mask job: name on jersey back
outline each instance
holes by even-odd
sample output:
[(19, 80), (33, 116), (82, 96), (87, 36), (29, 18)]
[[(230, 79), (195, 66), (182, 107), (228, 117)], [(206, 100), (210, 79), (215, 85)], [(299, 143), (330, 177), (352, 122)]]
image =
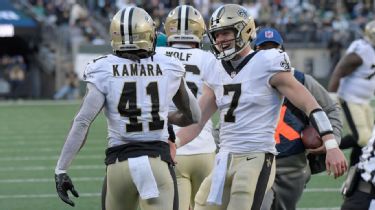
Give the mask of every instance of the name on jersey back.
[(181, 61), (189, 61), (189, 58), (193, 55), (190, 53), (177, 52), (173, 51), (166, 51), (165, 55), (170, 57), (174, 57), (180, 60)]
[(159, 76), (163, 75), (160, 67), (159, 64), (149, 64), (131, 63), (133, 64), (113, 65), (113, 75), (114, 77), (127, 76)]

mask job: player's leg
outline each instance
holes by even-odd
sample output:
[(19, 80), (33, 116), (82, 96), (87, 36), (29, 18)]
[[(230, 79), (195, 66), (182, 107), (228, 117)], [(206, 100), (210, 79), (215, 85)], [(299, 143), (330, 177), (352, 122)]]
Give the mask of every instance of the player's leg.
[(190, 169), (191, 167), (190, 157), (194, 155), (177, 155), (176, 158), (177, 163), (175, 167), (176, 176), (178, 189), (179, 201), (179, 210), (188, 210), (190, 205), (191, 196), (191, 173), (189, 172), (193, 171)]
[(342, 144), (348, 144), (345, 142), (351, 142), (356, 141), (351, 154), (350, 161), (350, 165), (353, 165), (359, 162), (359, 157), (362, 153), (360, 148), (368, 143), (367, 142), (371, 135), (372, 130), (373, 116), (372, 108), (368, 105), (361, 104), (357, 104), (346, 102), (342, 103), (344, 113), (350, 128), (352, 134), (346, 136), (342, 138)]
[[(270, 210), (272, 206), (272, 205), (274, 202), (275, 197), (274, 197), (275, 195), (273, 194), (275, 194), (272, 187), (270, 188), (272, 189), (267, 190), (267, 191), (263, 199), (262, 206), (261, 204), (261, 209), (259, 210)], [(277, 179), (277, 175), (276, 174), (275, 180)]]
[(195, 155), (194, 160), (193, 158), (191, 164), (192, 162), (193, 170), (191, 175), (192, 183), (192, 197), (191, 199), (192, 207), (194, 207), (194, 198), (198, 191), (200, 186), (205, 178), (210, 174), (213, 169), (214, 161), (215, 157), (215, 153), (209, 153), (207, 154), (203, 154)]
[(113, 164), (108, 165), (107, 170), (107, 192), (105, 204), (106, 204), (106, 209), (115, 210), (137, 210), (139, 194), (132, 180), (128, 164), (128, 161), (120, 161), (122, 162), (117, 162)]
[(210, 175), (205, 178), (200, 187), (195, 197), (195, 199), (194, 210), (226, 210), (229, 201), (231, 184), (230, 184), (232, 180), (227, 176), (225, 181), (222, 198), (222, 205), (211, 205), (207, 203), (207, 199), (210, 192), (211, 185), (212, 181), (212, 172)]
[(145, 200), (140, 200), (140, 206), (142, 210), (175, 210), (174, 205), (178, 205), (178, 202), (175, 203), (175, 189), (175, 176), (173, 168), (159, 158), (149, 158), (150, 163), (152, 171), (156, 181), (159, 192), (159, 197)]
[(274, 181), (275, 175), (275, 166), (274, 155), (269, 153), (252, 153), (254, 154), (242, 155), (232, 155), (234, 156), (232, 160), (230, 168), (228, 172), (229, 174), (233, 174), (233, 178), (231, 190), (230, 199), (227, 209), (228, 210), (247, 209), (256, 210), (260, 209), (266, 191), (270, 189)]
[(106, 200), (107, 188), (107, 176), (106, 173), (103, 181), (101, 196), (101, 202), (102, 210), (106, 210), (105, 205)]

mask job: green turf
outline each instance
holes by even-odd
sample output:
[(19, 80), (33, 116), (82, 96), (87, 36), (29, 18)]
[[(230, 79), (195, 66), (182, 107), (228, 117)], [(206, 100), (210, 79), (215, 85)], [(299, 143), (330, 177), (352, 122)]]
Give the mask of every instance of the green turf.
[[(52, 102), (22, 102), (12, 103), (6, 102), (0, 103), (0, 205), (0, 210), (26, 210), (30, 209), (45, 210), (54, 210), (71, 209), (59, 200), (55, 192), (54, 179), (54, 168), (60, 151), (63, 144), (72, 119), (79, 107), (79, 103), (72, 103), (60, 104)], [(73, 162), (69, 171), (77, 189), (82, 196), (78, 199), (74, 199), (79, 210), (87, 210), (100, 209), (100, 199), (99, 194), (101, 189), (102, 179), (104, 172), (104, 151), (106, 144), (106, 122), (102, 113), (96, 120), (91, 127), (86, 144)], [(298, 206), (303, 209), (308, 208), (337, 208), (342, 203), (342, 199), (338, 191), (343, 179), (336, 180), (326, 175), (315, 175), (311, 180)]]

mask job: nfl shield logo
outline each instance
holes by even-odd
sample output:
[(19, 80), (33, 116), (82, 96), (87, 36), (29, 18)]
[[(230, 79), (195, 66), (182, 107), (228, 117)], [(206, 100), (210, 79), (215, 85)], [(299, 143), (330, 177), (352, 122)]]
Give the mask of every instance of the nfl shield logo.
[(273, 38), (273, 31), (265, 31), (265, 37), (268, 38)]

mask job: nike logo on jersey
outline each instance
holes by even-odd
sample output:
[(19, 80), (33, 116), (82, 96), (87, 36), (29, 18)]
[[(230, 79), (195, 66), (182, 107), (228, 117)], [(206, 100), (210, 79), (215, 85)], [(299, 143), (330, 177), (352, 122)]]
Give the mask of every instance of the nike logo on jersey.
[(247, 157), (246, 160), (248, 161), (256, 158), (257, 157)]

